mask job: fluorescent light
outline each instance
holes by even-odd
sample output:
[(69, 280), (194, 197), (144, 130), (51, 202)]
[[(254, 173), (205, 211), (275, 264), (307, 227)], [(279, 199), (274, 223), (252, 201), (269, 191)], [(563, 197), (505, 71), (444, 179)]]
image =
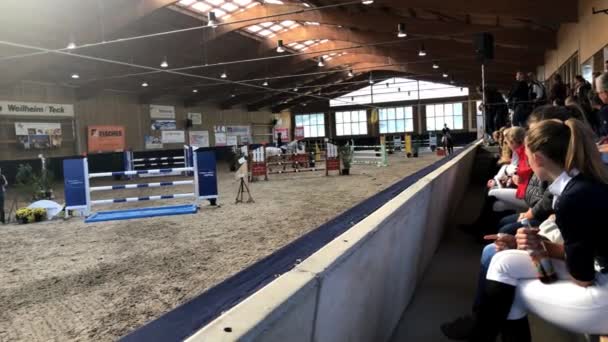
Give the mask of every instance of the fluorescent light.
[(374, 0), (362, 0), (362, 2), (361, 3), (365, 5), (369, 5), (374, 3)]
[(354, 75), (352, 70), (351, 68), (348, 72), (348, 77), (353, 77)]
[(403, 38), (407, 37), (407, 34), (405, 28), (405, 24), (403, 23), (399, 23), (398, 26), (398, 36), (399, 38)]
[(80, 77), (78, 73), (73, 73), (71, 76), (72, 79), (79, 79)]
[(71, 43), (70, 41), (66, 48), (71, 50), (76, 48), (77, 46), (73, 41)]
[(297, 86), (292, 90), (295, 92), (297, 92), (299, 90)]
[(227, 74), (228, 73), (224, 72), (219, 76), (223, 79), (226, 79), (227, 78)]
[(325, 64), (324, 65), (324, 60), (323, 56), (322, 56), (318, 58), (318, 65), (319, 67), (323, 67)]
[(217, 27), (217, 19), (216, 14), (214, 11), (210, 11), (209, 13), (208, 11), (208, 18), (207, 25), (213, 27), (213, 28)]
[(435, 62), (434, 62), (432, 67), (434, 68), (432, 69), (439, 69), (439, 65)]
[(265, 80), (262, 85), (264, 86), (268, 86), (269, 85), (268, 80)]
[(418, 53), (418, 56), (423, 57), (427, 55), (427, 53), (425, 49), (424, 44), (421, 44), (421, 47)]
[(278, 40), (277, 49), (275, 50), (279, 53), (281, 53), (285, 52), (285, 49), (283, 44), (283, 40)]
[(444, 72), (442, 76), (444, 77), (442, 78), (447, 78), (450, 76), (448, 74)]
[(143, 87), (148, 87), (149, 84), (148, 83), (144, 81), (141, 85)]
[(194, 93), (198, 93), (198, 90), (197, 89), (193, 89), (192, 92)]
[(161, 63), (160, 66), (162, 68), (167, 68), (169, 66), (167, 61), (166, 56)]

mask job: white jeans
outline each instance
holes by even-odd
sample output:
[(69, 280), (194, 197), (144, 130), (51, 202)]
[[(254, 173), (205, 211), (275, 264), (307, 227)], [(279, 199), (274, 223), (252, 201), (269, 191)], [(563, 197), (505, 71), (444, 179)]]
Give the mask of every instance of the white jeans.
[(509, 188), (495, 188), (488, 191), (488, 196), (494, 196), (497, 200), (493, 206), (494, 211), (503, 211), (508, 210), (523, 211), (527, 211), (528, 207), (525, 201), (521, 199), (516, 198), (517, 189)]
[(596, 273), (596, 280), (594, 285), (586, 288), (577, 285), (571, 280), (564, 261), (552, 259), (554, 267), (560, 280), (552, 284), (544, 284), (536, 279), (536, 271), (527, 252), (519, 250), (507, 250), (496, 254), (492, 259), (487, 275), (487, 279), (511, 285), (517, 287), (514, 303), (509, 314), (509, 319), (521, 319), (530, 311), (548, 321), (567, 330), (583, 334), (592, 334), (603, 335), (608, 334), (608, 274)]

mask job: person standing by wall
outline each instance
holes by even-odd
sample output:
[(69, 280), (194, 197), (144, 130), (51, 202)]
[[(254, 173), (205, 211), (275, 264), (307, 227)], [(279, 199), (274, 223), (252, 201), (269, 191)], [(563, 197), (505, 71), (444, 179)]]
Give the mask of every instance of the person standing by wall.
[(8, 183), (6, 178), (4, 174), (2, 174), (2, 170), (0, 168), (0, 220), (4, 225), (6, 222), (5, 218), (4, 205), (5, 193)]
[(519, 70), (516, 75), (516, 81), (511, 90), (508, 97), (510, 107), (513, 111), (513, 115), (512, 122), (513, 126), (517, 126), (524, 127), (529, 114), (530, 114), (530, 94), (528, 89), (528, 85), (525, 74)]
[(555, 74), (554, 79), (554, 83), (552, 87), (550, 93), (549, 100), (551, 104), (561, 106), (565, 105), (565, 100), (567, 96), (567, 87), (563, 82), (562, 78), (560, 74)]
[(543, 84), (538, 81), (535, 74), (529, 71), (528, 76), (530, 98), (532, 102), (532, 106), (535, 108), (546, 104), (547, 97), (545, 88)]

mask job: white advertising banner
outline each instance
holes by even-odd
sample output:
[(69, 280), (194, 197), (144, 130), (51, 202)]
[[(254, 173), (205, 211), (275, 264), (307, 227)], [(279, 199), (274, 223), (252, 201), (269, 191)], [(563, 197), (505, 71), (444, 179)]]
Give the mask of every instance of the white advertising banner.
[(62, 143), (62, 134), (61, 125), (58, 123), (47, 123), (15, 122), (15, 132), (19, 144), (22, 148), (27, 150), (32, 149), (46, 149), (60, 147)]
[(62, 117), (74, 117), (74, 112), (73, 105), (67, 104), (32, 103), (28, 102), (4, 101), (0, 101), (0, 115), (30, 116), (39, 116)]
[(162, 135), (162, 143), (185, 143), (185, 133), (186, 132), (177, 130), (175, 131), (161, 131)]
[(226, 145), (229, 146), (237, 146), (238, 144), (238, 137), (236, 136), (229, 135), (228, 137), (227, 135)]
[(215, 135), (215, 146), (226, 146), (226, 133), (220, 133), (216, 132)]
[(175, 119), (175, 107), (173, 106), (155, 105), (150, 105), (150, 118), (153, 119)]
[(189, 134), (189, 144), (194, 147), (208, 147), (210, 146), (209, 139), (209, 132), (207, 131), (190, 131)]
[(161, 138), (156, 136), (145, 136), (145, 148), (148, 149), (161, 149), (163, 148), (163, 144)]
[(202, 125), (202, 114), (200, 113), (188, 113), (188, 119), (190, 119), (191, 120), (193, 125)]

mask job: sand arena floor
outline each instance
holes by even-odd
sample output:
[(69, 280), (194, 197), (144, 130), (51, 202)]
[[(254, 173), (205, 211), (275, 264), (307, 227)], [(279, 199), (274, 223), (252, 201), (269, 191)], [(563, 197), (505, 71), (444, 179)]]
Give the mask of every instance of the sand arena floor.
[[(0, 226), (0, 341), (113, 341), (193, 297), (313, 229), (364, 199), (387, 187), (402, 178), (440, 159), (432, 154), (413, 159), (389, 156), (390, 167), (354, 166), (350, 176), (324, 177), (322, 172), (314, 173), (271, 175), (270, 180), (250, 184), (255, 203), (234, 205), (238, 184), (225, 165), (219, 165), (220, 208), (212, 208), (205, 205), (197, 214), (86, 224), (79, 218), (49, 221), (36, 224)], [(168, 193), (191, 192), (189, 185), (174, 188), (126, 190), (95, 194), (94, 198), (129, 197)], [(97, 207), (101, 210), (183, 203), (188, 201), (176, 200), (151, 203), (145, 202)], [(140, 182), (154, 182), (160, 178), (151, 178)], [(109, 184), (117, 182), (101, 181), (92, 184)], [(55, 192), (62, 198), (62, 190), (59, 186)]]

